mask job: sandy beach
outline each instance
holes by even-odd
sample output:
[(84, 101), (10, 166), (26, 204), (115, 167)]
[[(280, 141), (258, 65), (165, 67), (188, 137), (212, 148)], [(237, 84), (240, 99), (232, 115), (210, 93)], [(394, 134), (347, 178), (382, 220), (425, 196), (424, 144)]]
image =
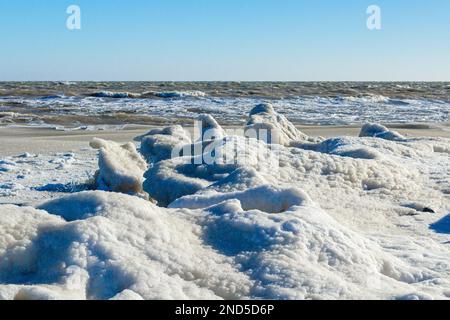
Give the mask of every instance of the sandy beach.
[[(134, 137), (141, 135), (150, 130), (162, 126), (129, 126), (122, 130), (104, 130), (86, 131), (82, 130), (68, 131), (56, 130), (52, 128), (12, 127), (0, 127), (0, 156), (10, 156), (26, 152), (37, 153), (42, 153), (67, 152), (86, 147), (92, 139), (96, 137), (121, 143), (132, 141)], [(361, 126), (355, 125), (349, 126), (297, 126), (298, 129), (308, 135), (313, 136), (333, 137), (340, 136), (358, 136)], [(409, 126), (401, 125), (391, 125), (390, 127), (396, 130), (402, 134), (414, 137), (443, 137), (450, 138), (450, 130), (444, 130), (438, 127), (432, 128), (426, 125)], [(225, 129), (229, 128), (233, 129), (238, 127), (230, 127), (224, 126)], [(187, 130), (192, 131), (192, 127), (186, 127)]]

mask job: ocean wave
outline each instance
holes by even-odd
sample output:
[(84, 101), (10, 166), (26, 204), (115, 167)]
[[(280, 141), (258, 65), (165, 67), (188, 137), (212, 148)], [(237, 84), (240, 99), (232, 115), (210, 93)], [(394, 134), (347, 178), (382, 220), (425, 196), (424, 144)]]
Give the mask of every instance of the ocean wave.
[(346, 97), (342, 96), (327, 97), (311, 96), (302, 96), (280, 99), (270, 99), (242, 97), (223, 97), (205, 96), (205, 92), (189, 91), (176, 91), (146, 92), (139, 95), (116, 91), (99, 91), (96, 96), (78, 96), (62, 95), (31, 97), (12, 96), (0, 97), (0, 107), (2, 112), (12, 112), (16, 116), (6, 115), (0, 121), (4, 123), (18, 122), (22, 123), (42, 121), (65, 125), (73, 122), (74, 126), (94, 124), (135, 124), (180, 122), (195, 118), (198, 114), (209, 113), (230, 125), (242, 123), (251, 106), (259, 103), (270, 102), (293, 122), (304, 125), (339, 125), (360, 124), (365, 122), (398, 123), (444, 123), (449, 121), (450, 102), (445, 100), (427, 99), (411, 99), (391, 98), (379, 95)]
[(158, 92), (154, 92), (153, 95), (157, 97), (164, 98), (175, 98), (194, 97), (205, 97), (207, 93), (200, 91), (195, 90), (193, 91), (172, 91)]
[(44, 96), (40, 97), (41, 100), (45, 100), (58, 99), (62, 99), (66, 97), (63, 95), (49, 95), (48, 96)]
[(118, 92), (102, 91), (98, 91), (100, 92), (95, 92), (89, 95), (93, 97), (108, 98), (136, 98), (140, 96), (140, 94), (131, 93), (127, 92)]
[(383, 95), (373, 94), (368, 94), (370, 95), (360, 96), (353, 96), (343, 97), (343, 99), (351, 101), (364, 102), (370, 103), (383, 102), (387, 102), (390, 100), (389, 97)]
[(108, 91), (102, 91), (91, 93), (87, 96), (102, 98), (113, 98), (117, 99), (134, 98), (136, 99), (141, 98), (149, 98), (153, 97), (164, 98), (176, 98), (199, 97), (204, 97), (208, 95), (204, 92), (196, 90), (191, 91), (160, 91), (162, 92), (154, 91), (148, 91), (141, 93), (120, 92)]

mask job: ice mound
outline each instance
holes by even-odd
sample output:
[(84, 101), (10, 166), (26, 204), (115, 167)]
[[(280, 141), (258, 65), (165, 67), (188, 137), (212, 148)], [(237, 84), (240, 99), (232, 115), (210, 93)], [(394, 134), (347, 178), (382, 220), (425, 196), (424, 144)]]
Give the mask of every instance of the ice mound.
[[(197, 155), (177, 157), (161, 161), (153, 165), (144, 175), (146, 179), (144, 183), (144, 189), (151, 197), (157, 201), (159, 205), (166, 206), (178, 198), (195, 193), (210, 186), (217, 186), (222, 183), (226, 183), (227, 177), (232, 176), (237, 180), (228, 180), (229, 184), (239, 185), (242, 181), (238, 180), (243, 177), (233, 173), (237, 170), (255, 170), (261, 174), (272, 169), (276, 169), (277, 162), (276, 156), (265, 143), (257, 140), (238, 136), (232, 136), (211, 143), (207, 141), (210, 144)], [(222, 160), (221, 155), (225, 156)], [(237, 171), (241, 173), (244, 171)]]
[(96, 173), (95, 178), (97, 189), (102, 190), (119, 192), (138, 195), (145, 197), (147, 195), (143, 192), (142, 185), (144, 180), (143, 175), (147, 168), (147, 164), (137, 151), (135, 146), (132, 142), (122, 145), (113, 142), (96, 138), (89, 144), (93, 149), (99, 149), (98, 161), (99, 169)]
[[(410, 296), (443, 298), (450, 285), (444, 278), (448, 271), (429, 268), (419, 269), (382, 248), (380, 244), (342, 225), (308, 200), (307, 196), (298, 190), (267, 188), (259, 191), (268, 193), (275, 200), (286, 201), (285, 206), (271, 211), (286, 210), (275, 214), (259, 210), (244, 210), (243, 206), (253, 206), (246, 197), (256, 193), (257, 189), (234, 195), (243, 200), (230, 199), (202, 210), (160, 208), (143, 199), (119, 193), (96, 191), (82, 192), (45, 203), (37, 209), (7, 205), (0, 208), (0, 299), (260, 299), (313, 299), (394, 298)], [(442, 265), (446, 258), (430, 255), (430, 266)], [(408, 244), (409, 238), (397, 237), (396, 246)], [(403, 257), (408, 256), (408, 248), (400, 248)]]
[[(34, 241), (40, 234), (40, 230), (51, 230), (60, 226), (65, 222), (59, 217), (51, 215), (44, 211), (26, 207), (18, 207), (10, 205), (0, 206), (0, 299), (52, 299), (63, 298), (56, 292), (52, 292), (49, 287), (48, 279), (53, 279), (55, 270), (43, 268), (46, 261), (39, 261), (39, 256), (44, 257), (51, 257), (54, 251), (44, 252)], [(42, 283), (41, 286), (30, 287), (25, 285), (27, 283)]]
[(256, 209), (270, 213), (279, 213), (284, 211), (293, 206), (312, 204), (312, 202), (307, 194), (301, 190), (294, 188), (280, 188), (264, 185), (257, 187), (248, 189), (244, 191), (225, 193), (219, 193), (215, 192), (204, 194), (186, 196), (176, 200), (170, 205), (170, 208), (191, 208), (189, 209), (205, 208), (224, 201), (234, 199), (239, 201), (243, 209), (247, 211), (249, 210)]
[[(285, 116), (277, 113), (271, 104), (264, 103), (256, 106), (250, 111), (248, 120), (246, 130), (255, 130), (258, 139), (264, 140), (268, 143), (273, 143), (288, 146), (293, 141), (298, 141), (307, 140), (308, 136), (299, 131), (292, 123), (287, 120)], [(267, 137), (263, 136), (263, 131), (260, 130), (266, 130)]]
[[(237, 271), (230, 258), (220, 255), (204, 245), (199, 233), (199, 227), (185, 218), (183, 214), (160, 209), (146, 200), (122, 194), (97, 191), (74, 194), (40, 206), (51, 214), (34, 209), (9, 206), (0, 207), (0, 229), (0, 274), (1, 278), (0, 297), (10, 299), (17, 298), (110, 299), (142, 298), (147, 299), (238, 299), (248, 294), (251, 283), (246, 275)], [(58, 216), (65, 218), (73, 222), (66, 222)]]
[(205, 161), (205, 153), (198, 156), (184, 156), (165, 160), (154, 164), (145, 174), (144, 190), (162, 206), (167, 206), (179, 198), (190, 195), (198, 196), (209, 195), (209, 192), (225, 193), (241, 191), (265, 185), (296, 187), (306, 191), (314, 201), (329, 210), (335, 216), (349, 217), (352, 213), (360, 215), (359, 223), (364, 224), (365, 219), (381, 225), (385, 218), (384, 212), (399, 214), (401, 207), (398, 202), (414, 202), (428, 200), (430, 205), (438, 211), (445, 210), (446, 204), (445, 195), (433, 185), (427, 172), (422, 169), (428, 166), (437, 168), (445, 166), (443, 161), (431, 161), (432, 157), (430, 144), (404, 143), (380, 139), (342, 138), (333, 138), (317, 144), (305, 143), (304, 148), (288, 148), (278, 145), (268, 145), (261, 141), (237, 136), (230, 136), (216, 143), (215, 155), (226, 154), (228, 161), (212, 163)]
[(16, 195), (21, 192), (27, 189), (26, 187), (21, 184), (16, 182), (11, 182), (13, 183), (0, 183), (0, 196), (9, 196)]
[(158, 162), (153, 166), (144, 174), (145, 180), (143, 186), (145, 191), (162, 206), (167, 206), (176, 199), (185, 195), (192, 194), (206, 187), (223, 178), (236, 169), (235, 165), (229, 165), (219, 164), (210, 166), (202, 164), (187, 163), (185, 158), (181, 157)]
[[(283, 299), (408, 299), (449, 298), (450, 286), (449, 250), (448, 246), (450, 177), (448, 168), (450, 140), (441, 138), (379, 139), (363, 137), (336, 137), (325, 140), (299, 139), (267, 105), (257, 106), (252, 117), (261, 123), (271, 123), (285, 138), (286, 145), (269, 143), (243, 135), (226, 135), (213, 118), (203, 117), (203, 126), (217, 133), (191, 141), (181, 127), (158, 129), (138, 138), (142, 143), (141, 152), (149, 162), (148, 167), (132, 143), (124, 145), (97, 139), (91, 145), (99, 150), (98, 187), (109, 191), (80, 192), (42, 204), (35, 209), (8, 205), (0, 207), (0, 298), (7, 299), (242, 299), (252, 298)], [(44, 164), (54, 171), (59, 162), (51, 158), (31, 158), (7, 157), (2, 164), (12, 169), (0, 173), (6, 180), (0, 184), (0, 192), (13, 188), (17, 174), (33, 174), (23, 170)], [(158, 203), (159, 207), (144, 199), (122, 193), (142, 196), (144, 188)], [(68, 173), (73, 174), (78, 164), (74, 162)], [(30, 166), (22, 168), (22, 160)], [(42, 190), (54, 187), (49, 183)]]
[(318, 144), (308, 143), (293, 143), (290, 145), (307, 150), (312, 150), (323, 153), (358, 159), (382, 159), (382, 154), (375, 149), (369, 146), (363, 144), (351, 138), (341, 137), (339, 138), (333, 138), (327, 139)]
[(379, 124), (368, 123), (363, 125), (360, 132), (359, 137), (373, 137), (380, 138), (388, 140), (394, 140), (398, 141), (405, 140), (405, 138), (400, 134), (398, 132), (389, 130), (388, 128), (384, 126)]
[[(205, 159), (214, 155), (219, 146), (226, 143), (225, 132), (213, 117), (209, 115), (200, 115), (196, 125), (199, 130), (197, 140), (193, 144), (181, 127), (174, 127), (158, 132), (154, 136), (148, 135), (142, 139), (141, 152), (148, 156), (154, 163), (144, 175), (143, 189), (162, 206), (166, 206), (176, 199), (185, 195), (192, 194), (220, 179), (236, 169), (236, 165), (221, 164), (205, 165)], [(209, 149), (210, 155), (206, 153)]]
[(140, 152), (149, 163), (156, 162), (170, 158), (174, 149), (191, 143), (191, 139), (189, 136), (181, 126), (177, 125), (160, 129), (153, 129), (146, 134), (136, 138), (141, 141)]
[[(271, 214), (257, 210), (244, 211), (237, 200), (230, 200), (206, 209), (210, 214), (206, 216), (205, 238), (208, 243), (220, 252), (234, 257), (241, 266), (241, 271), (247, 273), (256, 285), (251, 292), (255, 296), (268, 299), (347, 299), (354, 297), (373, 299), (382, 292), (385, 298), (394, 298), (402, 292), (421, 292), (421, 280), (440, 277), (438, 272), (423, 273), (407, 265), (399, 259), (383, 251), (378, 244), (363, 237), (338, 223), (322, 210), (315, 207), (303, 206), (296, 206), (281, 214)], [(443, 294), (438, 289), (435, 294)]]
[(6, 160), (0, 160), (0, 172), (8, 172), (14, 170), (16, 167), (16, 163), (12, 161)]
[(445, 153), (450, 154), (450, 143), (445, 143), (445, 139), (439, 139), (433, 146), (433, 151), (436, 152), (441, 153)]
[(211, 140), (220, 139), (226, 136), (225, 132), (215, 119), (210, 115), (206, 114), (203, 114), (198, 117), (197, 121), (198, 121), (201, 127), (201, 136), (198, 141), (206, 141)]

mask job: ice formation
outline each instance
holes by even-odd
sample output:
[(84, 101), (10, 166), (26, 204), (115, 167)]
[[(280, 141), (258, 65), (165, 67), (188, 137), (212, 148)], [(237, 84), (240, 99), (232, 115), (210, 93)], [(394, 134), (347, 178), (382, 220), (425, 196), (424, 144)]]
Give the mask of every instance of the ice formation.
[(225, 132), (215, 119), (212, 116), (205, 114), (199, 116), (197, 120), (199, 123), (201, 130), (201, 135), (198, 140), (203, 141), (218, 139), (222, 138), (226, 136)]
[[(99, 150), (99, 171), (96, 178), (98, 188), (109, 191), (87, 191), (75, 193), (43, 203), (35, 208), (0, 204), (0, 299), (173, 299), (441, 299), (450, 298), (449, 200), (450, 180), (450, 140), (442, 138), (403, 138), (380, 126), (365, 126), (360, 137), (339, 137), (322, 140), (309, 139), (268, 105), (259, 105), (252, 111), (248, 126), (276, 129), (280, 137), (279, 143), (241, 136), (227, 136), (213, 118), (203, 117), (203, 125), (217, 133), (210, 139), (191, 140), (180, 126), (154, 130), (136, 140), (141, 141), (140, 151), (147, 161), (140, 156), (133, 143), (122, 145), (97, 139), (90, 144)], [(9, 175), (21, 165), (16, 158), (2, 159), (3, 174)], [(142, 195), (145, 191), (158, 205), (134, 195)], [(173, 148), (186, 151), (173, 157)], [(189, 153), (199, 147), (201, 153)]]
[[(302, 203), (304, 196), (300, 192), (298, 200), (293, 205), (276, 214), (256, 209), (244, 210), (238, 199), (226, 200), (203, 210), (165, 209), (139, 198), (117, 193), (91, 191), (70, 195), (41, 205), (38, 209), (10, 206), (1, 206), (0, 225), (0, 254), (2, 258), (0, 265), (0, 297), (4, 299), (234, 299), (250, 298), (293, 299), (403, 298), (407, 295), (422, 298), (444, 298), (449, 287), (447, 270), (441, 270), (448, 258), (443, 251), (434, 250), (427, 258), (428, 263), (425, 267), (415, 260), (423, 245), (433, 245), (429, 240), (411, 244), (405, 237), (396, 237), (396, 247), (385, 251), (378, 242), (359, 234), (340, 224), (312, 202)], [(273, 190), (272, 199), (283, 198), (285, 194)]]
[(231, 258), (219, 254), (201, 242), (199, 226), (183, 216), (182, 212), (170, 212), (157, 207), (148, 201), (123, 194), (95, 191), (70, 195), (42, 205), (40, 210), (10, 206), (1, 207), (0, 224), (0, 280), (0, 297), (6, 299), (101, 299), (118, 298), (171, 299), (240, 298), (247, 295), (251, 283), (246, 275), (238, 272), (231, 262)]
[(155, 129), (151, 130), (146, 134), (137, 138), (137, 140), (141, 142), (140, 152), (149, 163), (158, 162), (162, 160), (170, 158), (174, 149), (191, 143), (191, 139), (180, 125), (160, 129)]
[(143, 181), (143, 173), (147, 168), (147, 164), (137, 151), (135, 146), (132, 142), (122, 145), (120, 145), (112, 141), (108, 141), (96, 138), (89, 144), (93, 149), (99, 149), (98, 161), (99, 169), (96, 173), (95, 178), (97, 189), (140, 195), (145, 197), (142, 187)]
[[(258, 138), (266, 141), (269, 143), (274, 143), (288, 146), (292, 140), (293, 141), (307, 140), (309, 138), (297, 129), (293, 124), (286, 119), (286, 117), (276, 112), (271, 104), (265, 103), (256, 106), (250, 111), (249, 118), (247, 123), (246, 130), (254, 130), (257, 134)], [(268, 135), (263, 137), (259, 136), (265, 132), (261, 130), (266, 130)]]
[(388, 128), (384, 126), (379, 124), (368, 123), (363, 125), (359, 135), (361, 137), (373, 137), (380, 138), (388, 140), (404, 140), (405, 138), (400, 134), (398, 132), (389, 130)]

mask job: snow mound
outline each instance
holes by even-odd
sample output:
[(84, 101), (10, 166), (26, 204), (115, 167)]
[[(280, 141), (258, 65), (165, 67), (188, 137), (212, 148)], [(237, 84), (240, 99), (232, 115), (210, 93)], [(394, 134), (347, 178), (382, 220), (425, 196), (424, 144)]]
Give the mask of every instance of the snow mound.
[(147, 164), (137, 151), (135, 146), (132, 142), (122, 145), (113, 142), (96, 138), (89, 144), (93, 149), (99, 149), (98, 160), (99, 169), (96, 173), (95, 178), (97, 189), (102, 190), (120, 192), (130, 194), (139, 195), (144, 197), (147, 195), (143, 192), (142, 185), (144, 180), (143, 175), (147, 168)]
[(246, 131), (255, 130), (258, 139), (264, 140), (268, 143), (280, 144), (287, 146), (293, 141), (297, 141), (308, 140), (308, 136), (299, 131), (291, 122), (289, 122), (285, 116), (277, 113), (271, 104), (264, 103), (256, 106), (250, 111), (248, 121), (246, 127)]
[[(0, 207), (0, 211), (5, 214), (0, 215), (0, 274), (1, 278), (0, 297), (8, 299), (131, 299), (239, 299), (248, 295), (251, 283), (246, 275), (237, 271), (231, 259), (215, 252), (202, 243), (199, 227), (183, 217), (182, 213), (177, 214), (161, 209), (142, 199), (122, 194), (98, 191), (74, 194), (42, 205), (49, 213), (34, 209), (9, 206)], [(72, 222), (66, 222), (58, 216), (66, 218)]]
[(384, 126), (379, 124), (368, 123), (363, 125), (360, 132), (359, 137), (372, 137), (384, 139), (389, 140), (393, 140), (398, 141), (405, 140), (405, 137), (404, 137), (400, 134), (398, 132), (389, 130), (388, 128)]
[[(7, 299), (278, 299), (329, 299), (433, 297), (443, 298), (450, 285), (444, 278), (445, 270), (436, 266), (445, 262), (445, 257), (430, 256), (430, 266), (434, 265), (437, 270), (412, 266), (380, 246), (381, 241), (375, 241), (342, 225), (323, 210), (314, 205), (302, 191), (276, 188), (259, 189), (261, 199), (266, 192), (275, 200), (285, 201), (285, 205), (271, 211), (285, 210), (278, 213), (271, 213), (259, 210), (244, 210), (243, 206), (254, 207), (247, 198), (259, 191), (252, 189), (246, 194), (237, 192), (234, 199), (226, 200), (203, 210), (160, 208), (143, 199), (123, 194), (99, 191), (82, 192), (45, 203), (37, 209), (7, 205), (0, 208), (0, 298)], [(409, 238), (397, 237), (396, 245), (408, 244)], [(408, 249), (400, 248), (404, 257), (408, 255)]]
[(144, 175), (145, 179), (143, 187), (146, 192), (162, 206), (167, 206), (176, 199), (186, 195), (192, 194), (210, 185), (224, 177), (236, 169), (235, 165), (227, 165), (221, 164), (211, 165), (187, 163), (184, 157), (160, 161), (150, 168)]
[[(253, 170), (261, 174), (277, 167), (277, 161), (276, 154), (263, 142), (245, 137), (233, 136), (212, 142), (208, 141), (208, 148), (201, 150), (205, 152), (196, 155), (177, 157), (161, 161), (155, 164), (145, 173), (144, 190), (162, 206), (167, 206), (176, 199), (186, 195), (193, 194), (208, 187), (213, 187), (228, 182), (228, 186), (233, 185), (236, 191), (237, 186), (241, 184), (243, 170)], [(222, 160), (221, 155), (227, 156)], [(237, 179), (230, 180), (229, 176)]]
[(290, 146), (307, 150), (312, 150), (318, 152), (344, 157), (348, 157), (358, 159), (382, 159), (382, 154), (372, 147), (363, 144), (359, 141), (357, 141), (351, 138), (343, 137), (338, 138), (332, 138), (325, 140), (320, 143), (315, 144), (311, 143), (301, 143), (303, 142), (292, 143)]
[(258, 210), (244, 211), (237, 200), (230, 200), (206, 209), (210, 214), (205, 217), (205, 239), (213, 248), (227, 255), (234, 256), (242, 271), (248, 274), (256, 282), (251, 293), (255, 296), (268, 299), (348, 299), (354, 296), (370, 299), (375, 297), (381, 292), (387, 297), (394, 298), (402, 292), (420, 292), (421, 281), (432, 278), (441, 278), (438, 272), (424, 273), (409, 266), (399, 259), (383, 251), (378, 244), (354, 232), (338, 223), (322, 210), (315, 207), (303, 206), (296, 206), (281, 214), (272, 214)]
[(210, 192), (206, 194), (186, 196), (176, 200), (168, 207), (173, 208), (191, 208), (189, 209), (205, 208), (219, 203), (231, 199), (239, 200), (242, 208), (247, 211), (248, 210), (257, 209), (265, 212), (274, 213), (279, 213), (285, 211), (290, 207), (308, 204), (312, 204), (312, 201), (310, 200), (308, 195), (301, 190), (294, 188), (280, 188), (264, 185), (257, 187), (248, 189), (244, 191), (225, 193)]
[(12, 161), (6, 160), (0, 160), (0, 172), (6, 172), (13, 171), (16, 167), (17, 163)]
[(200, 141), (206, 141), (210, 140), (221, 139), (226, 136), (225, 132), (215, 119), (210, 115), (206, 114), (201, 114), (197, 119), (202, 130), (201, 131), (201, 136), (199, 140)]
[(437, 141), (437, 143), (433, 145), (433, 151), (439, 153), (445, 153), (450, 154), (450, 145), (448, 142), (446, 145), (442, 143), (439, 142), (441, 141)]
[(157, 162), (163, 160), (168, 159), (172, 156), (172, 151), (176, 148), (180, 148), (185, 145), (191, 143), (191, 139), (184, 129), (180, 125), (168, 127), (161, 129), (154, 129), (142, 136), (135, 139), (141, 141), (140, 152), (149, 163)]
[[(45, 268), (45, 261), (41, 257), (51, 257), (56, 253), (53, 251), (44, 252), (34, 240), (40, 236), (41, 229), (50, 231), (54, 228), (61, 226), (64, 222), (61, 218), (51, 215), (44, 211), (26, 207), (18, 207), (10, 205), (0, 206), (0, 299), (55, 299), (62, 298), (59, 294), (46, 288), (48, 280), (53, 278), (57, 268), (53, 269), (49, 269)], [(36, 286), (32, 288), (24, 285), (27, 283), (42, 283), (42, 286)], [(6, 284), (17, 284), (15, 285), (4, 285)]]
[[(192, 142), (180, 127), (153, 130), (137, 139), (145, 142), (140, 149), (150, 163), (149, 168), (132, 143), (123, 146), (96, 138), (91, 145), (99, 150), (98, 187), (112, 192), (96, 191), (75, 193), (40, 205), (37, 209), (0, 204), (0, 299), (291, 299), (442, 299), (450, 297), (450, 278), (448, 236), (450, 232), (449, 215), (450, 173), (448, 169), (450, 140), (442, 138), (377, 139), (372, 137), (338, 137), (317, 141), (286, 138), (287, 145), (269, 143), (243, 135), (220, 136), (222, 130), (214, 119), (205, 116), (204, 125), (219, 133), (219, 140), (214, 136)], [(29, 193), (30, 182), (15, 179), (19, 175), (33, 175), (36, 167), (56, 169), (62, 158), (79, 159), (73, 154), (60, 154), (55, 157), (29, 158), (7, 157), (2, 164), (12, 169), (1, 173), (0, 192)], [(256, 108), (252, 117), (273, 113), (268, 105)], [(144, 199), (122, 193), (142, 196), (144, 188), (158, 203), (159, 207)], [(53, 175), (40, 190), (51, 190), (59, 178)], [(26, 198), (12, 197), (6, 201), (25, 204)], [(78, 162), (73, 162), (67, 172), (76, 173)], [(282, 120), (272, 125), (283, 133)], [(173, 148), (183, 152), (173, 155)]]

